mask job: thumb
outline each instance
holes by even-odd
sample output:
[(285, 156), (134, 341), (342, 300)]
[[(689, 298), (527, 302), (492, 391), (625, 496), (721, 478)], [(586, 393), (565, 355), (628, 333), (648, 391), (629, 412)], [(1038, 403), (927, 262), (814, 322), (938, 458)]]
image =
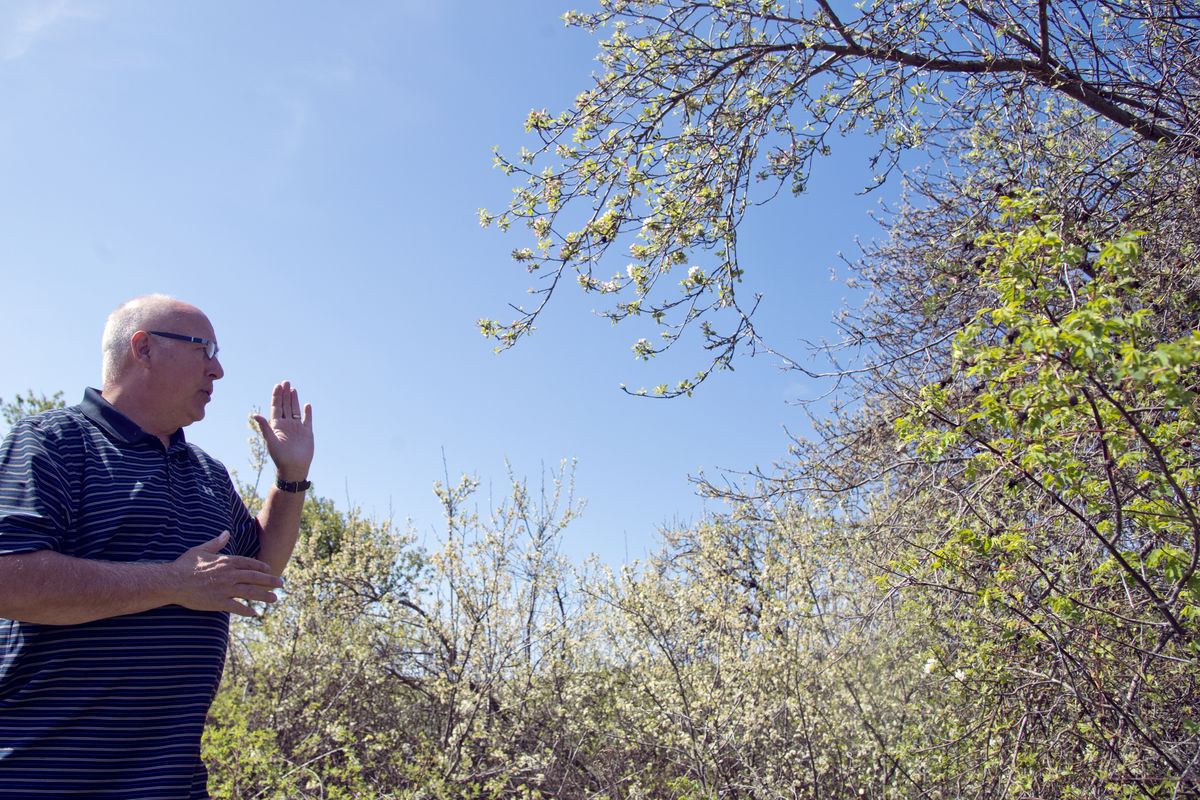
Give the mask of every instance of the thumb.
[(224, 530), (221, 534), (194, 548), (203, 552), (218, 553), (228, 540), (230, 534), (228, 530)]
[(259, 428), (260, 432), (265, 439), (269, 439), (269, 435), (271, 431), (269, 421), (260, 414), (254, 414), (252, 418)]

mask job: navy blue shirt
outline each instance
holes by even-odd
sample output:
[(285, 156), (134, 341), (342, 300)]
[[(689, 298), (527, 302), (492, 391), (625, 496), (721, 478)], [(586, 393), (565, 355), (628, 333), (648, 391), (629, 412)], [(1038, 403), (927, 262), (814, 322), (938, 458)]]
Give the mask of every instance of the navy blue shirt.
[[(199, 755), (204, 720), (220, 679), (226, 653), (229, 620), (227, 613), (194, 611), (173, 605), (83, 624), (55, 626), (0, 619), (0, 799), (47, 797), (117, 800), (207, 798), (206, 772)], [(248, 556), (258, 555), (260, 527), (244, 506), (223, 465), (175, 433), (167, 447), (108, 404), (96, 390), (88, 389), (80, 405), (19, 420), (0, 446), (0, 556), (50, 549), (71, 557), (119, 562), (168, 562), (228, 529), (232, 535), (223, 552)]]

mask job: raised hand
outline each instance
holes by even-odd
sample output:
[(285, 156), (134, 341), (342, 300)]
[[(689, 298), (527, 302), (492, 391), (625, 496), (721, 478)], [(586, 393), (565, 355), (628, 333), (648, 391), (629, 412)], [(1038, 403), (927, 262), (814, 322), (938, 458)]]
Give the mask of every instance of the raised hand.
[(253, 417), (259, 427), (269, 454), (276, 467), (279, 477), (287, 481), (297, 481), (306, 479), (313, 456), (314, 442), (312, 427), (312, 409), (309, 403), (301, 407), (297, 392), (287, 380), (275, 386), (272, 393), (271, 416), (269, 420), (258, 413)]
[(229, 532), (225, 531), (217, 537), (188, 550), (171, 564), (171, 571), (174, 577), (172, 592), (178, 604), (194, 610), (223, 611), (248, 616), (257, 616), (256, 612), (242, 600), (273, 602), (278, 598), (272, 590), (283, 586), (282, 580), (272, 573), (269, 564), (251, 558), (221, 554), (220, 550), (228, 540)]

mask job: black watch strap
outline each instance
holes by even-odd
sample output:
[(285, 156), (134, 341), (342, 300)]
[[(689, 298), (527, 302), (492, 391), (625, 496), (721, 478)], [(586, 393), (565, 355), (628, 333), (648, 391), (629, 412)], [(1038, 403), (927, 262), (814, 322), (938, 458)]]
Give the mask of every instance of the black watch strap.
[(285, 481), (281, 479), (277, 479), (275, 484), (277, 489), (285, 492), (294, 493), (304, 492), (311, 488), (311, 482), (307, 480), (297, 481)]

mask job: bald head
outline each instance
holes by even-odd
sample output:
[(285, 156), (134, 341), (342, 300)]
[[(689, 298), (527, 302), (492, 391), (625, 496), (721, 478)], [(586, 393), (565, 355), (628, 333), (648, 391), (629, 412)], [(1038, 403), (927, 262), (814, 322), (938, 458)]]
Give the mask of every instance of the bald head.
[(105, 390), (113, 387), (122, 377), (131, 359), (130, 346), (131, 339), (137, 330), (172, 330), (180, 320), (204, 318), (203, 314), (197, 307), (165, 295), (157, 294), (138, 297), (124, 303), (110, 314), (107, 320), (102, 339), (102, 385)]

